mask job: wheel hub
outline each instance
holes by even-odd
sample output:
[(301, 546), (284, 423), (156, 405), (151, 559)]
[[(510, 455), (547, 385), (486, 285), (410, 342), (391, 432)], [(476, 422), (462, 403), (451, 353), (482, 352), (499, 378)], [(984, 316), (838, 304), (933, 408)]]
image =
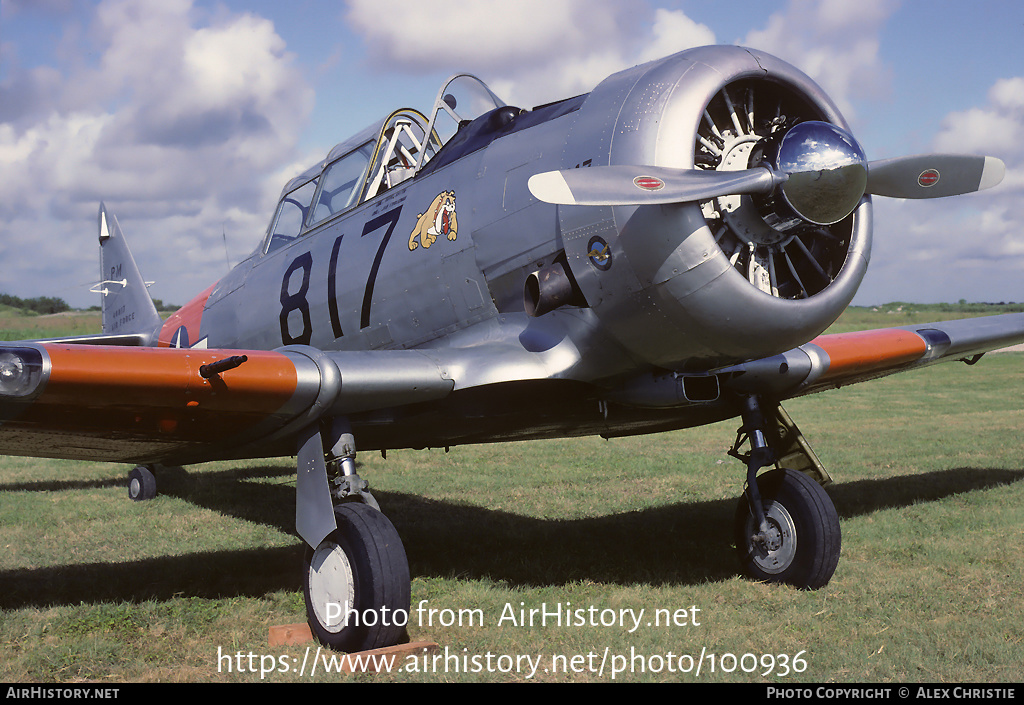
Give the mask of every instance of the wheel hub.
[(787, 509), (776, 501), (765, 507), (768, 529), (762, 533), (753, 533), (757, 528), (752, 517), (749, 522), (753, 560), (763, 572), (770, 574), (782, 573), (791, 565), (796, 556), (797, 544), (797, 535), (794, 521)]
[(782, 535), (777, 524), (773, 522), (770, 522), (767, 530), (757, 537), (759, 541), (766, 551), (777, 551), (783, 546)]
[(354, 607), (354, 580), (351, 563), (348, 556), (340, 545), (326, 539), (316, 550), (311, 560), (308, 575), (310, 602), (319, 622), (329, 633), (338, 633), (346, 626), (348, 614)]

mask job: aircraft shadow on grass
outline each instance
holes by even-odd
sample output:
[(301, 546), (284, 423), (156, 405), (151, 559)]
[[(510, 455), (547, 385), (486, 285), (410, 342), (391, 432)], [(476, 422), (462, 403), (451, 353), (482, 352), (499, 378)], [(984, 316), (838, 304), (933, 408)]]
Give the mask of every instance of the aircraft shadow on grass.
[[(686, 502), (608, 516), (563, 520), (534, 518), (502, 510), (430, 499), (404, 493), (377, 491), (378, 501), (397, 517), (396, 526), (404, 541), (412, 575), (486, 579), (527, 587), (565, 584), (578, 580), (631, 584), (694, 584), (727, 579), (740, 574), (731, 546), (734, 500)], [(301, 560), (303, 548), (299, 541), (293, 546), (244, 549), (111, 562), (1, 571), (0, 609), (87, 602), (159, 600), (180, 596), (211, 598), (264, 595), (272, 592), (301, 590), (295, 567)], [(290, 476), (295, 471), (284, 467), (263, 467), (195, 474), (172, 468), (161, 475), (161, 492), (226, 515), (272, 526), (290, 535), (294, 530), (294, 487), (287, 484), (259, 483), (248, 479)], [(1007, 485), (1024, 480), (1024, 469), (958, 468), (914, 475), (836, 484), (829, 491), (842, 518), (942, 499), (963, 492)], [(119, 480), (0, 484), (0, 491), (74, 489), (122, 485)]]

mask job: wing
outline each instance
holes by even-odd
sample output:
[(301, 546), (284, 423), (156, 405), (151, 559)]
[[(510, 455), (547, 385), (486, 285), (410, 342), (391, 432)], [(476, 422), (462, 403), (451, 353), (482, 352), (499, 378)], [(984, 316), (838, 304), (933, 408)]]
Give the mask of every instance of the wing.
[[(297, 434), (325, 414), (347, 413), (379, 405), (408, 403), (447, 395), (453, 384), (433, 360), (414, 351), (383, 351), (372, 353), (334, 353), (335, 358), (313, 348), (294, 346), (276, 351), (148, 348), (44, 343), (15, 343), (0, 346), (0, 454), (138, 463), (160, 462), (182, 464), (219, 458), (294, 455)], [(343, 392), (339, 361), (346, 370)]]
[(1005, 314), (996, 316), (872, 330), (853, 333), (823, 335), (806, 344), (782, 354), (717, 370), (727, 380), (724, 385), (735, 391), (768, 395), (780, 400), (856, 383), (949, 360), (961, 360), (972, 363), (986, 352), (1024, 342), (1024, 314)]
[[(425, 433), (423, 425), (446, 431), (452, 422), (437, 418), (437, 408), (420, 402), (437, 402), (457, 391), (524, 381), (567, 377), (584, 357), (563, 329), (548, 330), (545, 323), (522, 315), (516, 324), (488, 331), (485, 343), (474, 337), (469, 345), (449, 348), (358, 351), (324, 351), (298, 344), (273, 351), (106, 346), (47, 341), (0, 343), (0, 454), (136, 463), (190, 464), (218, 459), (294, 455), (302, 433), (322, 417), (358, 416), (381, 444), (377, 446), (363, 435), (363, 447), (398, 447), (453, 444), (459, 433)], [(473, 402), (474, 418), (490, 413), (478, 410), (479, 400)], [(393, 411), (400, 407), (409, 410), (398, 419)], [(488, 409), (504, 404), (497, 395)]]

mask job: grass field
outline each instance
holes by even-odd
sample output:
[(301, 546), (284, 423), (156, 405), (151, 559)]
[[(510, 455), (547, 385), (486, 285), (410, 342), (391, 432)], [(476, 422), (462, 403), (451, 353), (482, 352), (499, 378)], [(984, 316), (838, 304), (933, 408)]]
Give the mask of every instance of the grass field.
[(8, 306), (0, 305), (0, 341), (11, 341), (27, 339), (90, 334), (100, 331), (101, 320), (99, 312), (89, 312), (71, 311), (59, 314), (45, 315), (36, 315)]
[[(294, 459), (209, 464), (161, 474), (159, 497), (143, 504), (127, 500), (124, 466), (0, 457), (0, 681), (382, 681), (638, 681), (799, 683), (816, 682), (1021, 682), (1024, 678), (1024, 460), (1019, 436), (1024, 428), (1024, 353), (990, 354), (974, 367), (951, 363), (790, 402), (786, 406), (837, 481), (829, 489), (843, 522), (843, 553), (836, 575), (827, 587), (811, 593), (739, 578), (731, 542), (732, 514), (744, 480), (741, 464), (725, 455), (734, 438), (736, 422), (639, 438), (534, 442), (360, 456), (361, 471), (405, 541), (414, 583), (410, 638), (438, 642), (443, 658), (398, 662), (404, 671), (365, 677), (295, 671), (316, 646), (268, 647), (268, 627), (305, 620), (299, 580), (302, 548), (294, 533)], [(597, 624), (521, 624), (531, 609), (593, 615)], [(855, 311), (858, 320), (840, 319), (842, 329), (901, 324), (898, 314)], [(629, 618), (644, 609), (639, 627)]]

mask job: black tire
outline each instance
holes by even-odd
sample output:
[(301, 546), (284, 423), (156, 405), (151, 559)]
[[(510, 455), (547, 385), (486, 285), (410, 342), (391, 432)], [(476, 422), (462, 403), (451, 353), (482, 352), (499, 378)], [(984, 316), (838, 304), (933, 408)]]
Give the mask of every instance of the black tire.
[(134, 501), (146, 501), (156, 497), (156, 480), (152, 471), (147, 466), (137, 466), (128, 474), (128, 493), (130, 498)]
[(751, 515), (746, 495), (741, 498), (735, 518), (736, 545), (744, 572), (753, 579), (790, 584), (803, 589), (818, 589), (829, 582), (837, 566), (841, 549), (841, 532), (838, 514), (829, 496), (819, 484), (801, 472), (787, 469), (775, 469), (758, 477), (758, 485), (764, 509), (769, 518), (771, 547), (756, 543), (751, 539), (758, 531), (758, 524)]
[(315, 637), (324, 645), (339, 651), (354, 652), (394, 645), (401, 642), (405, 637), (411, 598), (410, 576), (404, 547), (394, 526), (381, 512), (365, 504), (352, 502), (336, 506), (335, 511), (338, 527), (315, 550), (307, 546), (304, 565), (304, 594), (309, 625)]

